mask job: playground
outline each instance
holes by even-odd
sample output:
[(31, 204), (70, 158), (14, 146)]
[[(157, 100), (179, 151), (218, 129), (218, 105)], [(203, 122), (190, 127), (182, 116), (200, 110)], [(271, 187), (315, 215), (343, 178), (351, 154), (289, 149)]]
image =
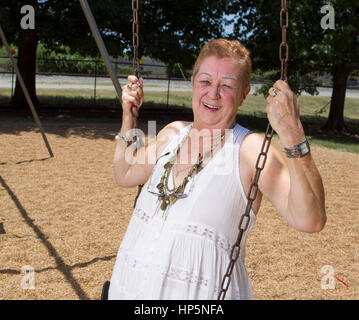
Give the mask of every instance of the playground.
[[(1, 247), (0, 264), (0, 299), (99, 299), (103, 282), (110, 279), (118, 249), (132, 213), (137, 188), (124, 189), (116, 185), (113, 176), (114, 137), (120, 127), (120, 120), (113, 117), (101, 119), (61, 117), (40, 117), (55, 157), (49, 157), (38, 128), (31, 117), (13, 117), (2, 118), (0, 130), (1, 161), (0, 166), (0, 219), (5, 233), (0, 234)], [(322, 232), (313, 234), (300, 233), (289, 227), (268, 201), (264, 200), (253, 229), (247, 241), (246, 267), (253, 286), (255, 299), (357, 299), (359, 291), (359, 233), (359, 218), (358, 214), (359, 200), (359, 155), (312, 145), (312, 153), (323, 179), (326, 194), (327, 224)], [(25, 280), (26, 275), (20, 272), (24, 266), (32, 266), (33, 288)], [(343, 282), (327, 279), (327, 286), (321, 282), (331, 276), (326, 269), (321, 269), (326, 265), (331, 266), (335, 276)], [(141, 121), (140, 128), (146, 132), (147, 122)], [(334, 288), (323, 289), (330, 285), (331, 280)], [(273, 144), (278, 144), (278, 139), (274, 138)], [(159, 128), (165, 123), (158, 123)]]
[[(123, 188), (114, 183), (113, 160), (116, 144), (114, 139), (121, 127), (121, 109), (119, 102), (126, 77), (121, 77), (122, 84), (104, 43), (94, 17), (86, 0), (80, 0), (81, 10), (87, 21), (86, 30), (90, 30), (110, 78), (98, 80), (95, 72), (94, 85), (68, 77), (63, 82), (47, 77), (47, 81), (38, 81), (38, 96), (42, 103), (34, 102), (35, 86), (28, 87), (37, 81), (35, 71), (31, 81), (24, 81), (21, 73), (26, 74), (23, 62), (28, 53), (19, 50), (17, 62), (0, 25), (0, 36), (11, 64), (11, 72), (5, 71), (0, 80), (0, 103), (2, 111), (0, 125), (0, 241), (1, 245), (0, 266), (0, 300), (97, 300), (101, 298), (102, 285), (111, 278), (118, 250), (132, 215), (137, 188)], [(310, 143), (312, 156), (323, 179), (327, 220), (325, 227), (319, 234), (298, 232), (287, 224), (268, 200), (264, 198), (253, 228), (247, 240), (245, 264), (253, 287), (254, 300), (340, 300), (359, 299), (359, 215), (358, 90), (354, 88), (345, 95), (346, 81), (338, 84), (339, 70), (333, 77), (333, 87), (321, 87), (318, 91), (319, 97), (305, 97), (304, 93), (298, 99), (305, 133)], [(148, 137), (148, 120), (155, 120), (157, 132), (171, 121), (180, 120), (178, 116), (191, 120), (191, 85), (181, 69), (184, 80), (170, 83), (170, 78), (160, 83), (153, 77), (144, 89), (147, 107), (140, 110), (137, 126)], [(237, 118), (238, 122), (249, 129), (263, 133), (268, 122), (265, 110), (265, 99), (261, 96), (253, 95), (256, 83)], [(276, 38), (279, 45), (280, 79), (288, 82), (287, 64), (290, 59), (287, 38), (289, 18), (286, 0), (281, 0), (281, 8), (275, 8), (280, 15), (281, 42)], [(140, 0), (132, 1), (132, 74), (140, 77), (139, 30), (138, 13)], [(332, 119), (329, 112), (330, 97), (342, 98), (342, 121), (339, 132), (321, 126), (327, 117)], [(34, 54), (30, 54), (35, 68), (37, 38), (33, 36)], [(277, 135), (273, 135), (272, 144), (282, 149)], [(345, 81), (352, 70), (344, 63), (336, 69), (348, 69)], [(132, 116), (137, 119), (136, 104), (130, 105)], [(46, 1), (37, 3), (37, 10), (46, 8)], [(16, 105), (16, 96), (23, 98), (20, 105)], [(176, 98), (171, 103), (170, 92), (174, 91)], [(17, 93), (13, 94), (15, 73)], [(106, 37), (115, 33), (105, 32)], [(167, 98), (161, 97), (167, 90)], [(256, 179), (260, 172), (257, 166)], [(206, 24), (206, 28), (216, 24)], [(271, 96), (278, 94), (273, 90)]]

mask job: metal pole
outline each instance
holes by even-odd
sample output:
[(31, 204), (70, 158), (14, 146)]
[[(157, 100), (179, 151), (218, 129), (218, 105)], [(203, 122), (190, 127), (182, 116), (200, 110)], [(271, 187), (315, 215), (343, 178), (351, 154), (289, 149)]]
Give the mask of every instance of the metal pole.
[(12, 65), (11, 67), (11, 99), (12, 99), (14, 91), (13, 92), (14, 78), (14, 69)]
[(94, 102), (96, 106), (96, 93), (97, 77), (97, 61), (95, 61), (95, 72), (94, 87)]
[(111, 62), (106, 48), (103, 41), (90, 8), (88, 4), (87, 0), (79, 0), (83, 11), (85, 15), (91, 30), (97, 44), (99, 50), (107, 68), (109, 74), (114, 86), (119, 99), (121, 102), (122, 90), (120, 84), (117, 77), (115, 73)]
[(167, 97), (167, 110), (169, 106), (169, 99), (170, 85), (170, 75), (168, 78), (168, 82)]
[(30, 96), (22, 77), (17, 65), (11, 53), (11, 51), (7, 41), (4, 33), (0, 24), (0, 36), (5, 47), (13, 67), (16, 73), (18, 79), (21, 86), (26, 99), (33, 115), (34, 119), (41, 131), (42, 136), (49, 153), (51, 157), (54, 157), (53, 153), (47, 139), (41, 124)]

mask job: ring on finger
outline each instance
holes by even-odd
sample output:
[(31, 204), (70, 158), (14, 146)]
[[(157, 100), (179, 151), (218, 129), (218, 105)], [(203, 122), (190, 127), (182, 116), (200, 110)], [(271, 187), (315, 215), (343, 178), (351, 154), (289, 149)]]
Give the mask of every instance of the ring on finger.
[(277, 97), (277, 89), (276, 88), (272, 88), (271, 92), (271, 96), (275, 97), (276, 95)]

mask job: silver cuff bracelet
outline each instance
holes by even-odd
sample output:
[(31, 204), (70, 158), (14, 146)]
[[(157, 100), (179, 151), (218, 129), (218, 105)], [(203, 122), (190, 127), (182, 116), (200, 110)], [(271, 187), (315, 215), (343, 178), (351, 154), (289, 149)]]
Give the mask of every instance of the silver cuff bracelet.
[(128, 144), (127, 145), (127, 146), (132, 145), (134, 148), (139, 149), (143, 147), (144, 145), (143, 139), (140, 137), (136, 135), (134, 135), (130, 137), (123, 136), (118, 133), (115, 138), (116, 140), (121, 139)]
[(290, 158), (297, 158), (302, 157), (309, 153), (310, 151), (310, 147), (307, 139), (304, 140), (304, 141), (290, 148), (284, 148), (284, 152), (285, 152), (287, 157)]

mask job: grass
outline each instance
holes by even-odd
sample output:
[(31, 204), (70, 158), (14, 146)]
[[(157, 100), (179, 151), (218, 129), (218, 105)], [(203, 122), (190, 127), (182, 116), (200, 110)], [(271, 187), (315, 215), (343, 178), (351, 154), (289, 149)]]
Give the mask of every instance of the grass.
[[(320, 129), (326, 122), (329, 113), (330, 97), (308, 96), (300, 96), (298, 99), (302, 123), (309, 141), (313, 144), (332, 149), (348, 152), (359, 153), (359, 99), (348, 98), (345, 100), (344, 117), (346, 125), (353, 134), (329, 134), (321, 131)], [(266, 101), (263, 96), (256, 96), (250, 95), (247, 98), (239, 112), (239, 117), (242, 117), (244, 122), (249, 122), (248, 128), (266, 128), (266, 110), (265, 112)], [(258, 131), (263, 133), (263, 129)]]
[[(311, 143), (328, 148), (339, 150), (347, 152), (359, 153), (359, 99), (347, 98), (345, 102), (344, 114), (346, 125), (353, 134), (327, 134), (319, 129), (325, 124), (329, 110), (330, 97), (308, 96), (299, 96), (298, 101), (300, 107), (301, 119), (307, 136)], [(60, 106), (64, 108), (73, 106), (86, 108), (90, 106), (122, 108), (114, 91), (104, 90), (96, 90), (96, 100), (93, 89), (38, 89), (37, 94), (40, 101), (43, 105), (52, 106)], [(240, 123), (252, 130), (262, 133), (265, 131), (267, 124), (267, 119), (265, 107), (267, 102), (262, 95), (249, 95), (240, 109), (238, 115)], [(147, 92), (145, 95), (145, 101), (144, 108), (149, 107), (179, 109), (190, 111), (191, 106), (191, 92), (177, 92), (171, 91), (169, 97), (167, 106), (167, 92)], [(8, 104), (10, 100), (10, 89), (0, 89), (0, 105)]]

